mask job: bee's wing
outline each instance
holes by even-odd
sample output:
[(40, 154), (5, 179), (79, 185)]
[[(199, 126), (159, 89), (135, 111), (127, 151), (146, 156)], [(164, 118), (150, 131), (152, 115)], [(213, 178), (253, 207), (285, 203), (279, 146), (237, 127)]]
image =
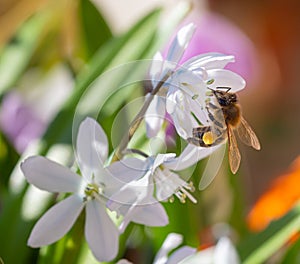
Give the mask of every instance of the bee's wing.
[(229, 162), (232, 173), (235, 174), (237, 171), (239, 167), (241, 159), (241, 156), (238, 148), (236, 139), (233, 131), (231, 127), (229, 125), (227, 130), (228, 136), (228, 142), (229, 152), (228, 150), (229, 158)]
[(226, 144), (219, 144), (221, 145), (214, 146), (209, 149), (212, 149), (212, 153), (209, 157), (208, 161), (206, 164), (205, 169), (202, 175), (201, 179), (199, 183), (199, 190), (203, 190), (210, 185), (210, 184), (214, 179), (218, 172), (221, 166), (224, 159), (226, 148)]
[(247, 122), (243, 117), (241, 117), (241, 121), (239, 125), (236, 129), (238, 133), (238, 135), (241, 141), (245, 144), (249, 146), (252, 146), (254, 149), (259, 150), (260, 148), (260, 143), (255, 133)]

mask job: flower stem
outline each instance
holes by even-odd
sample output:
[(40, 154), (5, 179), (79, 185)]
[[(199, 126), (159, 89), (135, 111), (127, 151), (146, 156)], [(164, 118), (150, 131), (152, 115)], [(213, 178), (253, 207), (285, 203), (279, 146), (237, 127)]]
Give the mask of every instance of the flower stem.
[(140, 150), (136, 149), (130, 149), (128, 148), (125, 150), (124, 151), (125, 156), (127, 154), (137, 154), (144, 157), (144, 158), (148, 158), (149, 156), (147, 154)]
[(172, 71), (168, 71), (165, 75), (158, 83), (154, 89), (152, 91), (149, 96), (146, 100), (143, 106), (135, 117), (131, 123), (127, 134), (124, 135), (122, 139), (113, 156), (112, 161), (113, 162), (120, 160), (121, 160), (124, 155), (124, 151), (127, 147), (131, 139), (138, 128), (143, 119), (148, 108), (154, 97), (166, 81), (172, 74), (173, 73)]

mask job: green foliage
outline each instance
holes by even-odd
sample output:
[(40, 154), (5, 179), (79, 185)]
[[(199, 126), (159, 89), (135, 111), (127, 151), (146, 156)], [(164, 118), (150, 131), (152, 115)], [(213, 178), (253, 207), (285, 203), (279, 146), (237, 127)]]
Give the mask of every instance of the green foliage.
[(19, 79), (26, 69), (31, 59), (31, 58), (39, 43), (42, 33), (49, 18), (49, 14), (45, 12), (41, 12), (36, 14), (27, 20), (19, 29), (16, 34), (11, 40), (3, 49), (0, 53), (0, 97), (7, 90), (17, 83), (18, 79)]
[[(282, 260), (282, 264), (295, 264), (300, 263), (300, 240), (298, 237), (298, 240), (292, 244), (288, 250), (287, 251), (285, 255)], [(298, 236), (298, 233), (297, 234)]]
[(82, 38), (81, 38), (85, 45), (87, 51), (88, 57), (91, 57), (99, 48), (101, 46), (111, 38), (112, 38), (112, 34), (108, 26), (102, 16), (94, 5), (90, 0), (80, 0), (79, 3), (79, 13), (81, 19), (82, 31)]
[(252, 264), (262, 263), (279, 250), (282, 246), (286, 244), (289, 239), (300, 229), (300, 206), (298, 203), (290, 212), (280, 219), (271, 223), (265, 230), (257, 234), (253, 235), (239, 245), (238, 249), (242, 260), (244, 264)]

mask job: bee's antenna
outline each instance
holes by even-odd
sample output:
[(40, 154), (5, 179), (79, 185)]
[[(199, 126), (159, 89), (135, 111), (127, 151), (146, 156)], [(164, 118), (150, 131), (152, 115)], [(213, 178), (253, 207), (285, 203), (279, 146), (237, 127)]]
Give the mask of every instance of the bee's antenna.
[[(227, 93), (233, 88), (225, 86), (224, 87), (222, 86), (218, 86), (220, 87), (216, 87), (216, 88), (221, 90), (222, 89), (226, 90), (226, 94)], [(209, 89), (210, 89), (210, 88), (209, 87)]]
[(213, 92), (214, 95), (216, 92), (217, 91), (209, 87), (206, 88), (210, 90)]

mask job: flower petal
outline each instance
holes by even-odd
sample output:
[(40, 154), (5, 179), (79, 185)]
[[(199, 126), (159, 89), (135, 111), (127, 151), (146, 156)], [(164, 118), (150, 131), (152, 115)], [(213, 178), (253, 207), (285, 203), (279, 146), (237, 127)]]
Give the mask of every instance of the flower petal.
[(145, 160), (141, 160), (136, 158), (127, 158), (120, 161), (115, 162), (110, 165), (104, 169), (101, 173), (103, 174), (98, 177), (101, 180), (105, 186), (105, 194), (109, 197), (118, 192), (124, 185), (140, 178), (147, 172), (147, 163)]
[(192, 129), (194, 126), (192, 116), (190, 112), (190, 108), (183, 92), (179, 90), (173, 92), (170, 88), (169, 94), (168, 92), (166, 107), (167, 111), (171, 116), (175, 127), (177, 132), (181, 137), (185, 139), (192, 136)]
[(86, 210), (85, 236), (90, 248), (97, 260), (102, 261), (109, 261), (116, 257), (118, 250), (118, 244), (119, 236), (117, 228), (108, 215), (105, 208), (95, 200), (87, 202)]
[(168, 253), (172, 250), (177, 247), (181, 244), (183, 240), (183, 236), (179, 234), (175, 233), (170, 233), (166, 238), (157, 254), (156, 255), (153, 264), (165, 264), (168, 258)]
[(186, 147), (179, 156), (171, 161), (167, 162), (163, 165), (168, 168), (177, 171), (185, 169), (191, 166), (196, 163), (200, 160), (205, 158), (213, 153), (216, 149), (220, 147), (220, 145), (215, 146), (207, 148), (198, 147), (191, 144), (188, 144)]
[(120, 260), (115, 264), (133, 264), (133, 263), (125, 259), (122, 259)]
[(148, 108), (146, 112), (145, 117), (147, 137), (150, 138), (155, 137), (158, 133), (161, 128), (165, 118), (166, 107), (165, 98), (156, 95), (153, 99)]
[(153, 174), (155, 169), (161, 165), (162, 164), (170, 160), (173, 160), (176, 156), (176, 154), (174, 153), (168, 153), (164, 154), (157, 154), (155, 158), (151, 169), (151, 173)]
[(33, 184), (40, 189), (52, 192), (76, 192), (79, 188), (82, 181), (82, 178), (78, 175), (74, 173), (69, 169), (63, 166), (44, 157), (40, 156), (32, 156), (24, 161), (21, 165), (21, 169), (29, 183)]
[(165, 201), (173, 195), (180, 187), (185, 185), (186, 182), (181, 179), (178, 175), (166, 169), (163, 170), (157, 169), (155, 177), (156, 191), (156, 195), (155, 197), (160, 201)]
[(164, 226), (168, 224), (169, 220), (168, 221), (168, 216), (164, 208), (158, 201), (153, 198), (148, 200), (149, 204), (141, 205), (137, 205), (135, 209), (135, 213), (131, 215), (131, 221), (148, 226)]
[[(199, 98), (195, 99), (197, 100), (189, 99), (189, 101), (190, 111), (195, 115), (202, 125), (210, 125), (210, 120), (208, 117), (208, 112), (206, 108), (205, 99), (207, 98), (205, 94), (203, 97)], [(197, 124), (198, 127), (201, 124)]]
[(181, 261), (197, 252), (197, 250), (198, 249), (187, 246), (183, 246), (177, 250), (171, 255), (166, 263), (167, 264), (177, 264)]
[[(214, 247), (213, 247), (203, 250), (200, 251), (187, 257), (182, 261), (181, 260), (180, 264), (211, 264), (211, 263), (215, 264), (215, 262), (213, 262), (214, 254)], [(220, 262), (223, 263), (225, 262)]]
[(92, 176), (101, 166), (106, 161), (108, 152), (108, 143), (106, 135), (102, 128), (94, 119), (90, 118), (86, 118), (81, 124), (79, 128), (77, 139), (77, 155), (79, 166), (81, 170), (82, 174), (87, 180), (92, 181)]
[(218, 242), (215, 248), (214, 259), (213, 263), (220, 264), (239, 264), (240, 262), (239, 258), (235, 249), (232, 243), (229, 238), (225, 237), (222, 237)]
[(172, 42), (168, 52), (166, 60), (178, 63), (182, 57), (182, 56), (190, 41), (194, 33), (195, 29), (195, 25), (192, 23), (190, 23), (179, 30), (173, 42)]
[(84, 206), (81, 198), (76, 195), (72, 195), (50, 208), (39, 220), (34, 227), (32, 231), (28, 241), (28, 245), (32, 247), (39, 247), (47, 245), (52, 243), (58, 240), (66, 234), (71, 228), (78, 217)]
[(151, 79), (152, 84), (152, 88), (154, 89), (160, 80), (162, 71), (163, 65), (164, 64), (162, 54), (159, 52), (157, 52), (154, 56), (152, 60), (152, 62), (150, 68), (149, 74)]
[(184, 63), (182, 66), (187, 68), (190, 70), (195, 70), (202, 67), (206, 69), (206, 70), (215, 69), (223, 69), (228, 63), (236, 61), (233, 55), (227, 55), (219, 53), (206, 53), (193, 57)]
[(200, 96), (206, 92), (206, 88), (207, 86), (203, 78), (207, 78), (207, 74), (205, 70), (201, 69), (197, 71), (192, 71), (185, 68), (179, 68), (173, 76), (169, 84), (175, 91), (179, 89), (185, 93), (185, 96), (188, 95), (192, 97), (196, 95)]
[(117, 178), (123, 183), (127, 183), (133, 180), (136, 180), (145, 174), (147, 170), (147, 161), (136, 158), (125, 158), (125, 159), (113, 163), (109, 166), (105, 168), (110, 175)]
[(153, 184), (151, 183), (149, 178), (150, 174), (149, 170), (148, 173), (140, 179), (138, 180), (134, 180), (126, 184), (117, 192), (116, 192), (112, 195), (107, 203), (107, 206), (110, 210), (119, 212), (120, 213), (125, 215), (126, 211), (120, 211), (120, 208), (124, 205), (129, 208), (134, 205), (137, 204), (144, 204), (145, 200), (147, 204), (147, 197), (152, 196), (154, 188)]
[(216, 89), (219, 87), (229, 87), (231, 88), (230, 92), (237, 92), (243, 89), (246, 85), (246, 83), (244, 79), (239, 75), (229, 70), (221, 69), (215, 69), (213, 70), (208, 70), (207, 72), (209, 79), (213, 79), (214, 81), (209, 87), (212, 89)]

